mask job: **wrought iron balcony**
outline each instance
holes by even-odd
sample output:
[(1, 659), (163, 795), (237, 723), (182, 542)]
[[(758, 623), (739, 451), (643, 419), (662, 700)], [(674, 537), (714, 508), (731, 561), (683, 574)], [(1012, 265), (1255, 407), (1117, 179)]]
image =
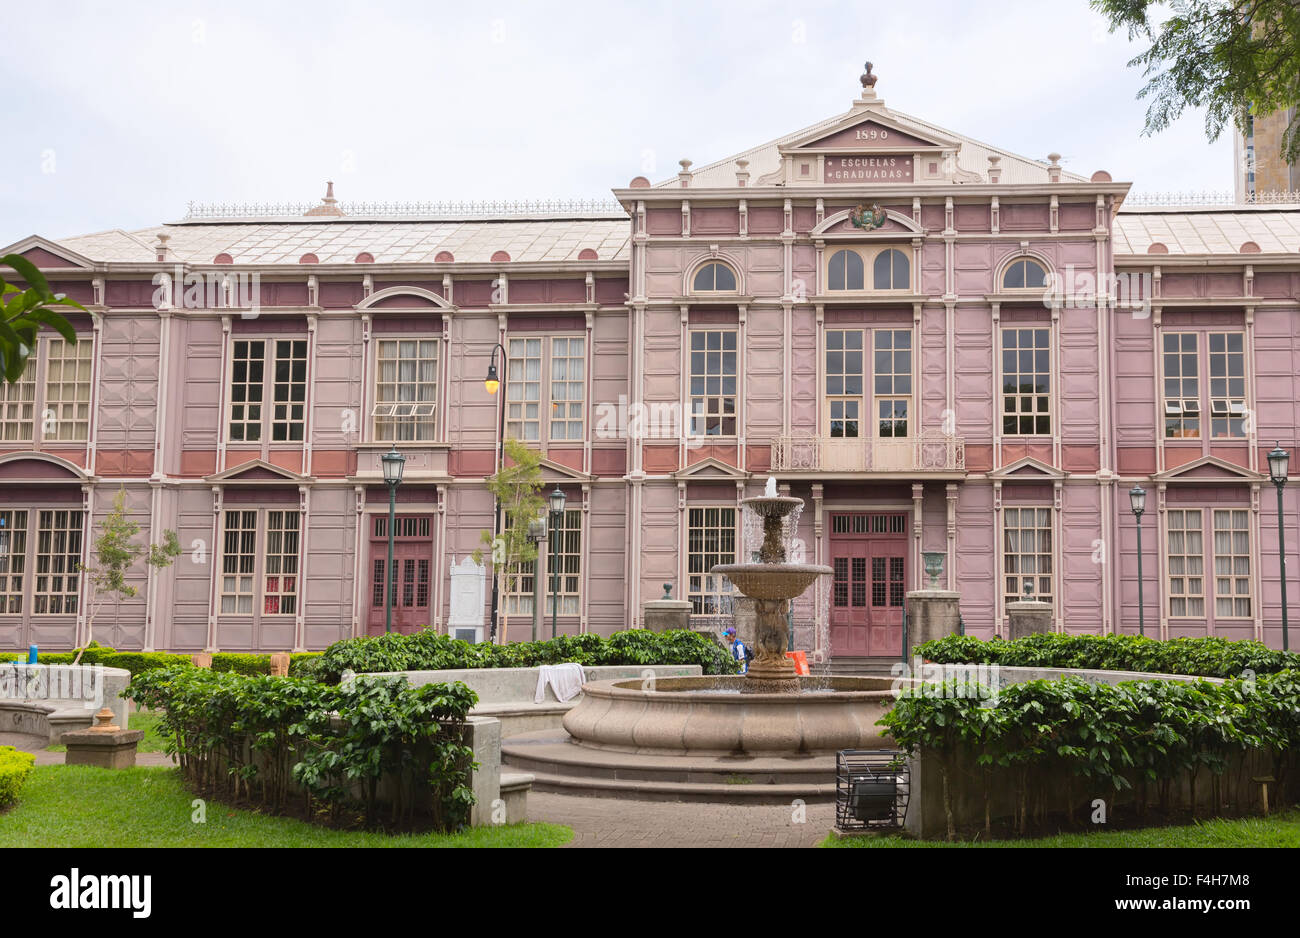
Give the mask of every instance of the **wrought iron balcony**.
[(888, 473), (963, 472), (965, 468), (964, 438), (931, 430), (913, 437), (898, 439), (849, 438), (819, 436), (805, 432), (778, 437), (773, 441), (772, 466), (774, 471), (795, 472), (865, 472)]

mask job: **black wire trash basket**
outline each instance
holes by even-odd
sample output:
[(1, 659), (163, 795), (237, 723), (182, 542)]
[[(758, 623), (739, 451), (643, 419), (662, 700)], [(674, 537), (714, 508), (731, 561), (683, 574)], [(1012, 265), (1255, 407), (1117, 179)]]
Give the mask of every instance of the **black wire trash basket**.
[(894, 750), (839, 750), (836, 762), (836, 828), (843, 831), (877, 829), (902, 829), (910, 796), (910, 772), (906, 753)]

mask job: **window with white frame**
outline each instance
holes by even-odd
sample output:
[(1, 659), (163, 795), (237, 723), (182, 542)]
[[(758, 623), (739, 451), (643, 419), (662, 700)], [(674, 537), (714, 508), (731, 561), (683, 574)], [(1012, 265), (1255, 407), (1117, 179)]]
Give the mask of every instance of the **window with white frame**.
[(547, 614), (556, 613), (556, 598), (558, 598), (558, 615), (578, 615), (581, 607), (581, 533), (582, 511), (578, 509), (566, 509), (559, 526), (550, 533), (550, 542), (554, 547), (548, 547), (547, 565), (555, 564), (547, 573), (547, 581), (544, 585), (548, 597), (545, 608)]
[(826, 330), (826, 403), (829, 433), (832, 438), (857, 438), (861, 436), (864, 387), (864, 330)]
[(1017, 290), (1022, 289), (1040, 289), (1046, 287), (1046, 272), (1042, 265), (1032, 259), (1022, 258), (1014, 261), (1005, 269), (1002, 282), (1003, 289)]
[(19, 614), (23, 613), (24, 588), (24, 575), (26, 568), (27, 534), (28, 511), (19, 509), (2, 509), (0, 513), (0, 614)]
[(829, 291), (859, 291), (865, 289), (865, 265), (861, 254), (854, 250), (842, 249), (832, 253), (828, 262), (828, 276), (827, 287)]
[(886, 249), (877, 254), (873, 261), (873, 290), (905, 290), (910, 288), (910, 264), (907, 254), (897, 249)]
[(912, 334), (910, 330), (893, 330), (881, 329), (873, 332), (873, 381), (878, 437), (897, 439), (909, 437), (909, 420), (912, 389)]
[(711, 261), (701, 266), (692, 279), (692, 291), (697, 293), (708, 292), (737, 292), (737, 278), (735, 273), (728, 265), (715, 261)]
[(1003, 435), (1047, 435), (1051, 433), (1050, 407), (1051, 394), (1050, 329), (1035, 327), (1007, 327), (1002, 330), (1003, 429)]
[(1212, 438), (1246, 438), (1246, 393), (1244, 332), (1213, 332), (1208, 335), (1210, 428)]
[(542, 380), (542, 337), (530, 338), (513, 338), (508, 340), (507, 348), (506, 417), (506, 436), (526, 442), (536, 442), (540, 440), (540, 407)]
[(551, 339), (550, 380), (550, 396), (551, 402), (549, 435), (552, 442), (567, 440), (580, 442), (584, 435), (585, 375), (586, 337), (568, 337), (558, 336)]
[[(12, 384), (0, 381), (0, 442), (31, 442), (39, 440), (46, 443), (85, 442), (89, 437), (94, 342), (92, 337), (83, 336), (74, 345), (59, 337), (42, 338), (18, 380)], [(44, 381), (38, 386), (38, 370), (44, 367)]]
[[(586, 394), (586, 339), (582, 336), (539, 336), (507, 339), (506, 436), (526, 442), (545, 443), (580, 441), (584, 438)], [(541, 406), (544, 401), (549, 405), (548, 416), (543, 420)]]
[(736, 330), (695, 330), (690, 333), (690, 387), (692, 431), (696, 435), (736, 436), (738, 364)]
[(1205, 614), (1203, 515), (1201, 509), (1189, 510), (1171, 509), (1166, 512), (1169, 603), (1170, 618), (1203, 618)]
[[(301, 514), (298, 510), (241, 508), (223, 511), (220, 597), (220, 613), (226, 615), (253, 615), (260, 597), (260, 607), (263, 615), (290, 615), (298, 612), (300, 591)], [(259, 561), (261, 581), (259, 590)]]
[(1162, 335), (1164, 383), (1163, 394), (1164, 436), (1168, 439), (1199, 439), (1201, 435), (1200, 424), (1200, 389), (1197, 333), (1166, 332)]
[(1029, 599), (1051, 603), (1053, 599), (1053, 562), (1052, 509), (1048, 507), (1003, 507), (1004, 587), (1005, 601), (1011, 602)]
[(307, 389), (307, 339), (237, 339), (232, 344), (231, 372), (229, 394), (228, 440), (232, 442), (258, 442), (266, 438), (275, 443), (302, 442), (304, 438)]
[(1213, 519), (1214, 547), (1215, 615), (1219, 618), (1250, 618), (1252, 613), (1251, 563), (1249, 511), (1245, 509), (1217, 509), (1212, 511)]
[(430, 339), (396, 338), (377, 340), (376, 345), (375, 401), (372, 411), (374, 440), (381, 442), (436, 440), (436, 405), (437, 399), (438, 341)]
[(692, 604), (692, 614), (713, 615), (730, 613), (733, 594), (731, 582), (724, 576), (710, 572), (713, 565), (736, 562), (736, 508), (717, 506), (713, 507), (692, 507), (688, 509), (687, 556), (688, 587), (687, 598)]
[(33, 613), (39, 615), (64, 615), (77, 613), (80, 582), (79, 566), (81, 562), (83, 512), (79, 509), (40, 509), (37, 513), (38, 519), (33, 584)]

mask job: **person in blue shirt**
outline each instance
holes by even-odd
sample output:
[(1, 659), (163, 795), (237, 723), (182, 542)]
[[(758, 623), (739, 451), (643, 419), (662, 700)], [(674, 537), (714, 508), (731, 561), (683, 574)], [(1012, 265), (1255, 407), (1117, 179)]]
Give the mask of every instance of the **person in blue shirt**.
[(735, 627), (727, 627), (724, 631), (724, 636), (728, 641), (732, 655), (741, 664), (741, 673), (746, 673), (748, 662), (754, 658), (753, 652), (738, 638)]

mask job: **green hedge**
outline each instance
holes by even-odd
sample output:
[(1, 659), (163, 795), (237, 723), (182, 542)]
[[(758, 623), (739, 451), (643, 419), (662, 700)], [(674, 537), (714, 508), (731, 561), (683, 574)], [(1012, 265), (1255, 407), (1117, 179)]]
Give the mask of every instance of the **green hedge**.
[(318, 817), (310, 802), (314, 797), (334, 815), (358, 803), (364, 807), (368, 827), (380, 824), (378, 797), (385, 779), (398, 799), (385, 823), (404, 828), (423, 826), (416, 813), (442, 831), (464, 827), (474, 799), (468, 784), (473, 753), (464, 740), (465, 718), (478, 696), (463, 684), (428, 684), (414, 689), (401, 678), (362, 678), (343, 687), (295, 677), (254, 676), (189, 667), (151, 670), (134, 676), (125, 695), (161, 713), (157, 730), (168, 739), (166, 751), (177, 755), (182, 775), (195, 791), (254, 800), (273, 811), (283, 811), (294, 793), (291, 781), (308, 791), (308, 815)]
[[(1300, 745), (1300, 671), (1288, 670), (1254, 679), (1229, 679), (1222, 683), (1149, 680), (1110, 685), (1088, 683), (1073, 677), (1006, 686), (992, 699), (982, 699), (969, 683), (926, 684), (902, 694), (879, 722), (905, 751), (934, 755), (939, 765), (946, 808), (957, 784), (982, 787), (986, 817), (992, 792), (1014, 791), (1018, 805), (1017, 831), (1025, 833), (1026, 813), (1041, 812), (1056, 779), (1063, 777), (1067, 802), (1074, 803), (1073, 793), (1110, 799), (1109, 791), (1132, 790), (1139, 814), (1154, 800), (1166, 814), (1183, 806), (1195, 812), (1198, 775), (1202, 785), (1209, 781), (1213, 806), (1251, 801), (1259, 790), (1240, 769), (1244, 755), (1255, 749), (1272, 757), (1272, 771), (1284, 795), (1296, 787), (1296, 752)], [(949, 815), (949, 838), (955, 832)]]
[(346, 669), (359, 673), (390, 671), (529, 667), (573, 661), (586, 666), (611, 665), (701, 665), (704, 674), (734, 674), (739, 668), (731, 653), (710, 634), (679, 630), (657, 633), (642, 629), (621, 631), (607, 637), (591, 634), (559, 637), (539, 642), (518, 642), (501, 645), (486, 643), (470, 644), (427, 629), (409, 635), (393, 634), (349, 639), (333, 644), (303, 671), (335, 683)]
[[(166, 652), (123, 652), (92, 642), (82, 656), (81, 663), (91, 665), (95, 664), (127, 670), (134, 676), (155, 669), (192, 665), (192, 655)], [(213, 653), (212, 671), (241, 673), (247, 675), (270, 674), (270, 654)], [(71, 664), (76, 657), (76, 651), (68, 652), (38, 653), (38, 662), (42, 664)], [(302, 674), (304, 665), (318, 657), (320, 652), (293, 653), (290, 657), (290, 675)], [(26, 652), (0, 652), (0, 661), (26, 661)]]
[(20, 789), (30, 773), (34, 764), (35, 758), (33, 754), (21, 751), (11, 746), (0, 746), (0, 811), (16, 802)]
[(1289, 668), (1300, 668), (1300, 655), (1274, 650), (1254, 640), (1229, 640), (1217, 637), (1181, 638), (1162, 640), (1130, 635), (1076, 635), (1049, 633), (1027, 636), (1012, 642), (999, 639), (983, 640), (969, 636), (949, 636), (922, 644), (917, 651), (924, 659), (940, 663), (982, 663), (1016, 667), (1042, 667), (1132, 671), (1229, 678), (1252, 672), (1257, 675), (1276, 673)]

